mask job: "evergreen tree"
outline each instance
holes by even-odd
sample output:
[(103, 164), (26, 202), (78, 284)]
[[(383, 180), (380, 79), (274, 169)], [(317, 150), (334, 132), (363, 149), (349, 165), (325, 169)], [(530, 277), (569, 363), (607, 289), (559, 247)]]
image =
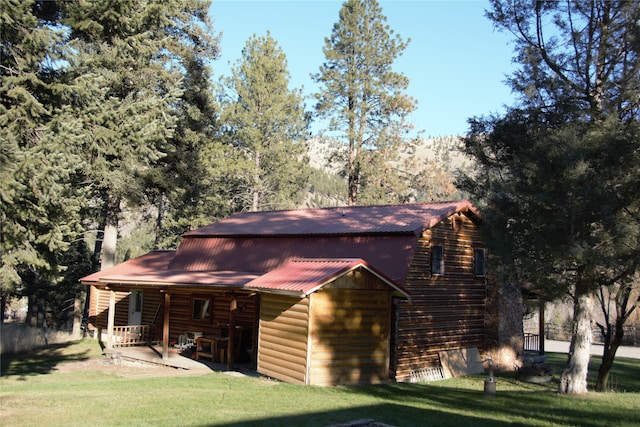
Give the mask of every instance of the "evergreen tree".
[(79, 215), (82, 195), (75, 184), (78, 172), (84, 163), (77, 146), (78, 122), (68, 105), (72, 100), (73, 89), (65, 79), (63, 66), (59, 63), (66, 55), (63, 30), (56, 24), (57, 9), (55, 4), (15, 0), (0, 3), (1, 46), (0, 63), (0, 191), (0, 291), (3, 315), (6, 300), (17, 293), (28, 295), (41, 284), (54, 285), (61, 280), (65, 267), (59, 261), (79, 231)]
[(407, 89), (409, 82), (406, 77), (392, 70), (393, 61), (402, 54), (408, 43), (404, 41), (390, 29), (376, 0), (348, 0), (341, 7), (339, 20), (333, 27), (331, 37), (325, 39), (324, 53), (326, 61), (313, 79), (322, 86), (316, 97), (318, 117), (329, 120), (329, 132), (336, 132), (336, 137), (344, 143), (345, 149), (337, 153), (335, 158), (345, 165), (344, 174), (348, 180), (349, 204), (393, 201), (396, 195), (404, 193), (404, 183), (387, 163), (398, 158), (398, 146), (404, 143), (404, 135), (411, 127), (404, 120), (415, 108), (416, 102), (402, 92)]
[(308, 178), (306, 147), (303, 142), (308, 124), (304, 110), (300, 90), (289, 90), (289, 76), (285, 54), (268, 32), (264, 37), (253, 36), (247, 42), (242, 52), (242, 57), (232, 70), (232, 76), (224, 81), (221, 102), (221, 117), (225, 142), (232, 146), (237, 156), (236, 185), (240, 187), (241, 207), (252, 211), (292, 207), (299, 203)]
[(101, 205), (100, 222), (104, 229), (101, 251), (101, 268), (113, 265), (120, 212), (124, 205), (135, 206), (145, 201), (149, 184), (158, 182), (157, 174), (162, 160), (172, 149), (172, 143), (187, 143), (183, 140), (173, 140), (178, 120), (175, 108), (179, 103), (183, 92), (184, 72), (192, 55), (206, 55), (217, 50), (217, 41), (209, 36), (210, 25), (207, 19), (208, 2), (199, 0), (143, 1), (114, 0), (109, 2), (94, 2), (80, 1), (66, 4), (66, 23), (71, 30), (71, 37), (79, 55), (71, 64), (81, 89), (78, 95), (85, 135), (85, 151), (91, 163), (85, 172), (95, 199)]
[(225, 198), (210, 197), (228, 191), (227, 186), (215, 184), (209, 177), (219, 168), (226, 168), (223, 162), (211, 162), (207, 154), (213, 147), (220, 145), (216, 136), (218, 128), (218, 112), (214, 101), (213, 90), (210, 80), (211, 72), (208, 61), (217, 59), (217, 47), (206, 53), (184, 53), (182, 60), (184, 68), (184, 92), (175, 104), (176, 126), (165, 157), (160, 160), (159, 167), (149, 177), (148, 193), (151, 204), (157, 208), (155, 247), (176, 247), (179, 236), (186, 231), (212, 222), (217, 218), (225, 216), (232, 212)]
[(509, 81), (520, 97), (521, 105), (504, 116), (473, 120), (466, 147), (479, 166), (477, 173), (463, 180), (462, 186), (481, 200), (488, 233), (488, 243), (520, 280), (532, 283), (545, 298), (553, 299), (568, 292), (574, 300), (573, 329), (569, 361), (562, 375), (559, 391), (565, 393), (583, 393), (588, 390), (586, 382), (591, 340), (591, 311), (596, 290), (636, 275), (640, 251), (639, 196), (640, 192), (639, 149), (640, 134), (638, 92), (640, 88), (640, 64), (638, 60), (640, 8), (636, 2), (589, 1), (547, 2), (509, 2), (495, 0), (489, 15), (497, 27), (512, 32), (516, 38), (517, 59), (523, 66)]

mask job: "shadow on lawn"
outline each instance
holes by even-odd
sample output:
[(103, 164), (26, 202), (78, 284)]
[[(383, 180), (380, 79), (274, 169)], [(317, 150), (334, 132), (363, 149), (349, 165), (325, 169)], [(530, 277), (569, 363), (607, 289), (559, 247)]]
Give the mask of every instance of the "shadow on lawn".
[[(354, 393), (365, 393), (387, 401), (397, 401), (402, 405), (402, 411), (420, 411), (417, 406), (437, 407), (440, 411), (422, 410), (424, 423), (419, 425), (458, 425), (462, 423), (477, 426), (513, 425), (513, 421), (505, 422), (498, 420), (502, 415), (521, 418), (517, 423), (529, 424), (558, 425), (602, 426), (605, 419), (605, 425), (640, 425), (640, 413), (631, 414), (620, 410), (620, 406), (609, 408), (605, 403), (595, 407), (589, 403), (588, 397), (561, 396), (556, 393), (557, 384), (538, 385), (519, 383), (520, 390), (500, 390), (500, 386), (516, 380), (505, 378), (498, 378), (498, 390), (495, 398), (486, 398), (483, 393), (483, 382), (478, 381), (478, 390), (472, 390), (456, 387), (437, 387), (427, 384), (414, 384), (396, 383), (368, 389), (353, 388)], [(395, 423), (393, 417), (387, 422), (393, 425), (415, 425), (415, 418), (413, 423)]]
[(50, 373), (55, 369), (57, 365), (66, 362), (79, 361), (83, 361), (90, 358), (90, 350), (85, 350), (81, 352), (70, 353), (65, 350), (69, 347), (75, 346), (76, 342), (66, 342), (68, 343), (51, 344), (31, 350), (31, 351), (8, 355), (2, 354), (0, 357), (0, 376), (6, 377), (11, 376), (18, 376), (23, 377)]
[[(618, 392), (625, 392), (640, 393), (640, 375), (637, 374), (640, 367), (640, 360), (634, 359), (616, 357), (610, 373), (609, 384), (609, 391)], [(590, 358), (588, 372), (588, 383), (590, 391), (594, 390), (599, 368), (600, 368), (602, 357), (598, 355), (592, 355)], [(556, 376), (554, 377), (559, 378), (565, 368), (567, 360), (567, 355), (559, 353), (547, 353), (548, 363), (554, 367)]]
[[(396, 383), (370, 387), (346, 387), (355, 394), (366, 394), (380, 400), (381, 404), (362, 406), (356, 406), (352, 408), (282, 417), (264, 418), (254, 421), (220, 424), (228, 427), (251, 426), (280, 426), (284, 425), (307, 426), (328, 426), (360, 420), (373, 420), (393, 426), (439, 426), (462, 425), (486, 426), (527, 425), (577, 425), (589, 427), (608, 425), (640, 425), (640, 414), (621, 411), (619, 406), (611, 407), (603, 403), (593, 406), (588, 397), (559, 396), (555, 391), (556, 385), (518, 384), (518, 390), (507, 386), (515, 379), (499, 378), (498, 393), (494, 399), (484, 396), (482, 379), (477, 380), (478, 389), (417, 384)], [(500, 390), (501, 385), (506, 389)]]
[[(361, 406), (345, 409), (283, 417), (265, 418), (252, 421), (243, 420), (236, 423), (218, 424), (211, 424), (217, 426), (235, 427), (282, 426), (325, 426), (346, 424), (356, 426), (352, 422), (358, 420), (370, 420), (392, 426), (419, 426), (423, 425), (436, 426), (465, 425), (481, 426), (485, 425), (496, 426), (514, 425), (512, 423), (496, 421), (475, 416), (468, 416), (449, 412), (445, 410), (438, 411), (398, 404), (385, 403), (374, 405)], [(463, 402), (458, 402), (459, 406)]]

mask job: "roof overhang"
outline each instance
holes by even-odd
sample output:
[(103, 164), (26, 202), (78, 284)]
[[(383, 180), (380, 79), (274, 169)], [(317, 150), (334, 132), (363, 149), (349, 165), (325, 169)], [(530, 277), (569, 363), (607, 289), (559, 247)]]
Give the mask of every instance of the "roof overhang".
[(403, 298), (410, 298), (409, 292), (361, 259), (341, 259), (293, 259), (279, 267), (253, 280), (245, 285), (244, 289), (265, 293), (270, 293), (303, 298), (319, 290), (339, 278), (355, 270), (361, 269), (369, 272), (391, 288), (394, 295)]
[(165, 289), (182, 287), (199, 288), (241, 288), (247, 283), (258, 277), (260, 274), (241, 272), (235, 272), (227, 271), (223, 272), (215, 271), (176, 271), (167, 270), (155, 273), (120, 275), (108, 275), (100, 276), (96, 284), (101, 284), (107, 286), (115, 286), (161, 288)]

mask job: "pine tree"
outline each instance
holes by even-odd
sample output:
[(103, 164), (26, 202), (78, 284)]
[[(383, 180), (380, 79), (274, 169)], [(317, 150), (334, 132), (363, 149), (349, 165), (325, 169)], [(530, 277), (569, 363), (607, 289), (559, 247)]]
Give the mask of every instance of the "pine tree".
[(253, 36), (247, 42), (242, 52), (242, 57), (232, 70), (232, 76), (223, 82), (221, 116), (225, 142), (232, 146), (239, 160), (236, 185), (241, 186), (242, 208), (254, 211), (268, 209), (292, 207), (299, 203), (308, 177), (306, 147), (303, 142), (308, 124), (304, 110), (300, 90), (289, 90), (289, 76), (285, 54), (268, 32), (264, 37)]
[(217, 41), (209, 36), (210, 25), (206, 17), (209, 2), (196, 0), (186, 1), (155, 1), (133, 2), (125, 0), (116, 0), (108, 2), (85, 2), (65, 3), (66, 23), (78, 55), (71, 64), (81, 89), (78, 95), (85, 138), (84, 149), (91, 162), (85, 173), (94, 197), (101, 205), (100, 221), (104, 229), (101, 252), (101, 268), (113, 265), (120, 213), (124, 205), (136, 206), (145, 201), (148, 185), (159, 180), (153, 177), (163, 158), (171, 151), (178, 120), (175, 109), (184, 91), (184, 71), (189, 55), (202, 53), (209, 54), (217, 49)]
[(176, 247), (178, 237), (186, 231), (212, 222), (216, 219), (230, 214), (234, 210), (228, 207), (227, 198), (210, 197), (213, 195), (221, 195), (229, 190), (228, 186), (212, 182), (210, 177), (214, 169), (225, 168), (225, 163), (211, 163), (207, 154), (212, 148), (220, 145), (216, 136), (219, 126), (217, 118), (218, 112), (210, 79), (211, 71), (208, 62), (217, 58), (217, 47), (206, 52), (191, 52), (187, 50), (181, 53), (184, 70), (183, 93), (175, 104), (176, 127), (168, 148), (166, 156), (159, 161), (159, 167), (149, 177), (148, 193), (150, 203), (157, 208), (155, 247)]
[(395, 195), (404, 193), (404, 185), (388, 162), (397, 159), (399, 146), (405, 143), (405, 134), (411, 127), (404, 120), (415, 108), (417, 102), (403, 93), (408, 87), (409, 82), (406, 77), (392, 70), (393, 61), (402, 54), (408, 43), (404, 41), (390, 29), (376, 0), (349, 0), (341, 7), (339, 20), (333, 27), (331, 37), (325, 39), (324, 53), (326, 61), (313, 79), (322, 86), (316, 97), (317, 101), (316, 110), (320, 118), (329, 120), (328, 130), (344, 143), (345, 148), (335, 155), (345, 165), (344, 174), (348, 180), (349, 204), (393, 201)]
[(84, 162), (77, 145), (77, 121), (68, 105), (72, 101), (73, 88), (65, 79), (63, 67), (58, 64), (66, 55), (63, 31), (56, 25), (57, 9), (55, 4), (15, 0), (0, 3), (1, 46), (0, 65), (2, 73), (0, 79), (0, 226), (0, 291), (3, 314), (6, 300), (17, 293), (27, 294), (41, 284), (53, 285), (61, 280), (65, 267), (59, 260), (79, 231), (81, 197), (75, 180)]
[(479, 171), (465, 180), (463, 186), (482, 201), (491, 247), (521, 280), (532, 283), (543, 296), (551, 300), (569, 292), (574, 301), (573, 330), (569, 362), (562, 376), (559, 390), (563, 393), (583, 393), (587, 391), (586, 383), (591, 341), (591, 314), (595, 289), (629, 279), (637, 272), (640, 249), (640, 224), (637, 213), (640, 206), (639, 146), (640, 134), (638, 93), (640, 89), (639, 34), (637, 23), (640, 16), (638, 2), (614, 2), (595, 0), (587, 2), (505, 2), (495, 0), (489, 15), (497, 27), (512, 32), (516, 38), (517, 59), (523, 66), (510, 79), (511, 86), (521, 95), (519, 108), (514, 108), (504, 116), (473, 120), (470, 134), (466, 141), (467, 151), (477, 160)]

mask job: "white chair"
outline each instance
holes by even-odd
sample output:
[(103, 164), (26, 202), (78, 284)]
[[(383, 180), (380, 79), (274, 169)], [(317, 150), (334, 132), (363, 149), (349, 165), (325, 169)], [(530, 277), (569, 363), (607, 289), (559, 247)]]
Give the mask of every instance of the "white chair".
[(196, 341), (197, 337), (201, 336), (204, 334), (202, 332), (186, 331), (185, 330), (186, 341), (186, 345), (189, 347), (195, 347), (196, 345)]
[(187, 334), (180, 334), (178, 338), (178, 343), (174, 346), (180, 350), (184, 350), (190, 346), (189, 341)]

